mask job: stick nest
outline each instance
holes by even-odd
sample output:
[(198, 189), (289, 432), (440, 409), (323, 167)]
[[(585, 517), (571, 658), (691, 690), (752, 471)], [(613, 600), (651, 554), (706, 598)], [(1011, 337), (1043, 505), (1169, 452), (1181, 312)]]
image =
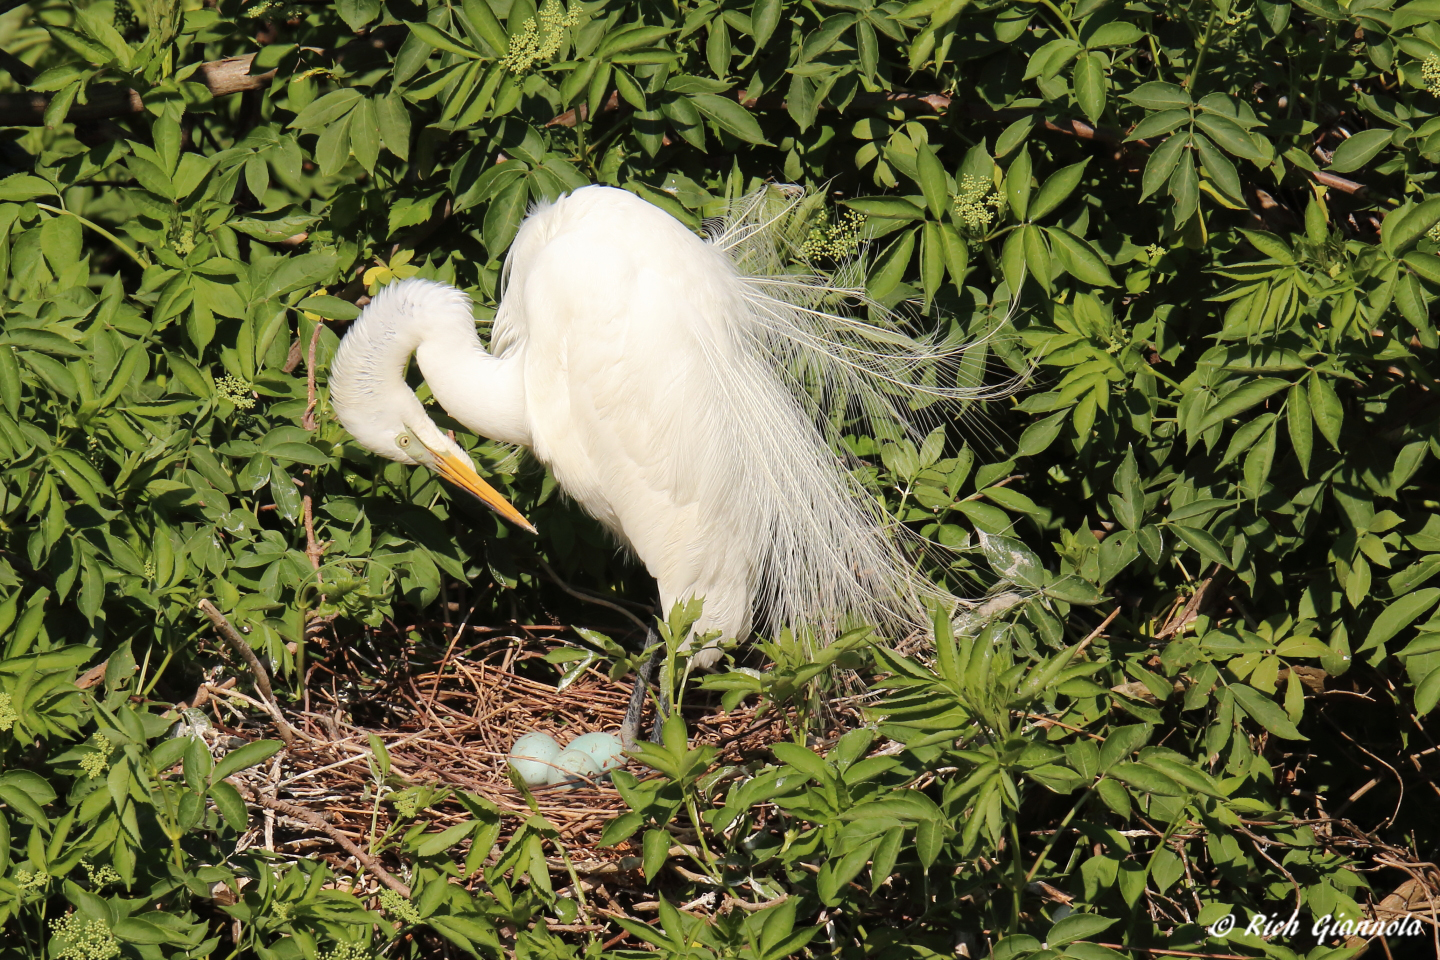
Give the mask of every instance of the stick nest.
[[(272, 761), (240, 774), (242, 791), (262, 808), (240, 846), (328, 860), (339, 874), (365, 875), (355, 893), (378, 892), (377, 881), (393, 888), (403, 870), (393, 858), (357, 858), (354, 848), (367, 849), (397, 818), (387, 795), (408, 785), (429, 785), (484, 796), (506, 814), (491, 863), (532, 809), (509, 777), (506, 758), (513, 743), (525, 733), (542, 730), (563, 745), (586, 732), (617, 733), (630, 696), (630, 685), (589, 669), (560, 691), (556, 668), (542, 660), (548, 646), (529, 636), (494, 637), (460, 655), (447, 654), (438, 664), (399, 663), (375, 680), (376, 664), (336, 673), (353, 651), (337, 651), (311, 672), (304, 710), (282, 709), (290, 729), (290, 746)], [(593, 784), (531, 788), (539, 812), (557, 828), (568, 855), (582, 875), (604, 874), (611, 885), (640, 886), (638, 841), (607, 849), (598, 843), (607, 821), (628, 809), (607, 777)], [(757, 720), (753, 707), (724, 712), (693, 689), (683, 710), (691, 746), (717, 746), (717, 763), (738, 765), (768, 756), (770, 745), (786, 737), (786, 716), (775, 712)], [(277, 721), (255, 709), (267, 706), (223, 686), (206, 684), (195, 702), (212, 720), (219, 750), (276, 734)], [(416, 822), (430, 821), (433, 832), (470, 816), (452, 797), (418, 812)], [(392, 775), (381, 787), (372, 768), (371, 735), (385, 743)], [(641, 729), (647, 732), (654, 720), (652, 696)], [(631, 760), (626, 769), (643, 779), (647, 769)]]

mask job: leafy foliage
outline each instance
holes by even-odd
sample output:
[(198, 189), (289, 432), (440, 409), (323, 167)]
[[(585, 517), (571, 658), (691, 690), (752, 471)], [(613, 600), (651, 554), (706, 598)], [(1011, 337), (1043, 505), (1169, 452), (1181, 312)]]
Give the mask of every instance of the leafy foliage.
[[(1353, 917), (1433, 856), (1436, 834), (1424, 812), (1440, 687), (1434, 291), (1440, 280), (1440, 198), (1428, 194), (1440, 148), (1440, 8), (1426, 0), (1135, 2), (631, 2), (348, 0), (338, 3), (45, 0), (0, 19), (5, 68), (26, 96), (0, 101), (14, 132), (0, 150), (0, 581), (0, 911), (11, 947), (32, 956), (207, 956), (241, 923), (236, 949), (262, 956), (359, 956), (423, 927), (466, 950), (540, 955), (602, 952), (544, 929), (590, 908), (553, 891), (546, 859), (566, 856), (553, 825), (535, 815), (499, 851), (496, 808), (467, 795), (464, 827), (426, 832), (427, 787), (398, 788), (405, 832), (371, 839), (412, 871), (412, 899), (389, 893), (384, 915), (337, 889), (328, 867), (230, 855), (247, 808), (228, 778), (269, 751), (172, 737), (152, 697), (181, 700), (215, 659), (194, 608), (210, 597), (294, 689), (331, 631), (356, 651), (433, 642), (453, 609), (484, 623), (552, 609), (577, 622), (594, 618), (554, 590), (542, 561), (589, 590), (650, 605), (650, 585), (535, 465), (459, 431), (481, 466), (545, 535), (522, 539), (426, 475), (360, 451), (328, 414), (324, 373), (344, 325), (380, 285), (415, 274), (459, 284), (492, 315), (505, 252), (530, 204), (595, 181), (630, 189), (693, 227), (769, 179), (827, 187), (840, 204), (803, 242), (822, 264), (865, 247), (866, 291), (890, 305), (909, 300), (935, 329), (971, 338), (969, 375), (1033, 373), (1032, 390), (926, 439), (850, 434), (864, 479), (902, 521), (949, 550), (928, 572), (955, 590), (993, 596), (940, 634), (933, 663), (849, 636), (825, 660), (880, 679), (867, 727), (819, 750), (805, 740), (827, 713), (795, 638), (764, 638), (772, 671), (744, 667), (706, 679), (730, 704), (754, 695), (797, 720), (770, 767), (714, 770), (676, 717), (642, 758), (658, 776), (615, 778), (631, 808), (606, 839), (638, 838), (644, 876), (664, 885), (656, 923), (621, 922), (631, 936), (673, 955), (777, 958), (805, 951), (922, 958), (956, 949), (1095, 960), (1121, 948), (1206, 949), (1207, 925), (1226, 913)], [(1236, 931), (1217, 945), (1287, 958), (1313, 943)], [(683, 677), (676, 645), (694, 611), (668, 623), (667, 686)], [(674, 907), (711, 891), (711, 914)], [(394, 788), (378, 748), (376, 790)], [(448, 882), (482, 871), (478, 894)], [(1095, 634), (1091, 607), (1119, 613)]]

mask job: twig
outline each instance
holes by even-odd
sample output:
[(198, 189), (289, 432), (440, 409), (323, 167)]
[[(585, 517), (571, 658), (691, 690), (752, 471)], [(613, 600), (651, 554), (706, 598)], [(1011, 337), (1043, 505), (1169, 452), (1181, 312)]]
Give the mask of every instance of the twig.
[(1078, 645), (1072, 657), (1078, 656), (1081, 653), (1097, 638), (1102, 634), (1105, 629), (1118, 615), (1121, 609), (1117, 607)]
[(411, 894), (410, 888), (395, 877), (371, 856), (363, 851), (319, 814), (292, 803), (263, 795), (248, 785), (236, 781), (232, 778), (228, 781), (248, 799), (265, 807), (305, 823), (323, 833), (340, 846), (383, 884), (408, 900)]
[(1082, 735), (1104, 743), (1105, 737), (1091, 732), (1079, 727), (1073, 726), (1043, 715), (1031, 713), (1025, 713), (1026, 718), (1042, 724), (1057, 726)]
[(649, 627), (632, 613), (620, 606), (608, 600), (581, 592), (569, 586), (544, 560), (537, 557), (536, 561), (548, 576), (566, 593), (579, 600), (609, 608), (623, 615), (633, 622), (642, 631), (648, 631)]
[(314, 431), (317, 425), (314, 414), (317, 404), (316, 372), (315, 367), (317, 346), (323, 324), (316, 320), (306, 358), (307, 374), (307, 405), (301, 420), (302, 426), (308, 431)]
[(1253, 958), (1240, 955), (1193, 952), (1160, 948), (1152, 948), (1114, 943), (1097, 943), (1101, 946), (1118, 951), (1137, 951), (1155, 955), (1172, 956), (1192, 958), (1203, 958), (1203, 960), (1253, 960)]
[[(275, 69), (255, 76), (249, 73), (254, 54), (202, 63), (193, 77), (204, 84), (214, 98), (267, 87), (276, 75)], [(88, 103), (72, 105), (65, 119), (72, 122), (103, 119), (143, 113), (145, 109), (140, 91), (116, 84), (97, 84), (88, 89)], [(44, 126), (44, 115), (51, 98), (41, 93), (0, 94), (0, 125)]]
[(1171, 618), (1156, 635), (1156, 640), (1166, 640), (1183, 629), (1198, 616), (1198, 612), (1206, 597), (1207, 592), (1218, 576), (1221, 568), (1218, 562), (1212, 569), (1210, 576), (1203, 581), (1179, 614)]
[(36, 71), (17, 57), (0, 49), (0, 69), (5, 69), (21, 86), (27, 86), (34, 81), (37, 75)]
[(209, 618), (219, 634), (237, 655), (243, 659), (251, 670), (256, 687), (286, 746), (291, 746), (294, 736), (301, 736), (310, 739), (293, 728), (284, 717), (274, 696), (267, 672), (244, 637), (236, 630), (209, 599), (201, 599), (198, 604), (199, 609)]
[[(1322, 712), (1324, 720), (1358, 749), (1390, 771), (1396, 777), (1399, 788), (1399, 795), (1395, 809), (1379, 828), (1384, 828), (1395, 822), (1404, 800), (1405, 784), (1404, 780), (1393, 766), (1366, 748), (1331, 719), (1326, 713)], [(1352, 802), (1366, 791), (1362, 790), (1352, 797), (1336, 811), (1337, 815), (1349, 807)]]

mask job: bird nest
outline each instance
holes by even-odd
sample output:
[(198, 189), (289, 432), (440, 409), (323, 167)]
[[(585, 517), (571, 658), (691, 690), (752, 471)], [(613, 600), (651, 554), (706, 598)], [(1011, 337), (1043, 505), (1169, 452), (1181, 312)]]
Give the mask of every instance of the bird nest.
[[(493, 862), (520, 824), (532, 814), (531, 801), (558, 832), (571, 864), (556, 859), (557, 871), (610, 875), (612, 885), (639, 888), (639, 853), (628, 842), (609, 849), (598, 843), (607, 821), (628, 809), (609, 778), (591, 784), (531, 788), (529, 799), (510, 779), (506, 757), (515, 739), (529, 731), (543, 731), (563, 743), (589, 732), (617, 732), (630, 696), (630, 685), (590, 669), (560, 690), (558, 669), (543, 660), (550, 643), (528, 636), (496, 636), (460, 654), (449, 653), (437, 663), (406, 662), (374, 680), (374, 670), (335, 672), (336, 656), (312, 670), (302, 710), (282, 709), (258, 681), (259, 699), (236, 693), (231, 683), (203, 686), (194, 704), (212, 717), (217, 747), (237, 748), (242, 741), (281, 735), (289, 745), (268, 764), (251, 768), (232, 780), (261, 812), (239, 845), (284, 856), (324, 858), (341, 874), (367, 874), (357, 893), (377, 892), (379, 883), (396, 889), (403, 871), (397, 859), (363, 853), (397, 821), (397, 795), (411, 786), (445, 788), (415, 816), (435, 831), (471, 818), (455, 792), (483, 797), (502, 811), (502, 832), (489, 860)], [(716, 746), (718, 764), (740, 764), (768, 753), (770, 745), (787, 737), (786, 716), (774, 713), (758, 718), (753, 707), (726, 712), (701, 695), (683, 707), (691, 746)], [(380, 769), (371, 738), (384, 743), (389, 775)], [(629, 770), (643, 778), (648, 770), (631, 760)], [(641, 729), (653, 723), (653, 699)]]

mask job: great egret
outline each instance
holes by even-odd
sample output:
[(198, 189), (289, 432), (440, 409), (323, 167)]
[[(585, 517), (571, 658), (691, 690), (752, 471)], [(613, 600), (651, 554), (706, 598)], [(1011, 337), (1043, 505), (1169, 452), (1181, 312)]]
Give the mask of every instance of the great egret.
[[(910, 339), (884, 320), (879, 325), (833, 312), (842, 302), (865, 303), (863, 294), (815, 276), (785, 228), (814, 197), (775, 202), (763, 193), (746, 198), (704, 241), (667, 212), (624, 190), (591, 185), (531, 211), (509, 252), (489, 352), (482, 346), (467, 296), (447, 285), (414, 278), (380, 290), (347, 333), (330, 368), (330, 399), (341, 421), (360, 444), (384, 457), (434, 468), (511, 521), (534, 529), (475, 474), (470, 458), (434, 425), (404, 379), (412, 353), (435, 398), (456, 421), (492, 440), (529, 447), (552, 471), (561, 489), (632, 550), (658, 582), (662, 610), (694, 596), (705, 600), (695, 631), (742, 639), (753, 628), (806, 627), (824, 640), (855, 620), (906, 631), (926, 628), (928, 601), (956, 602), (917, 572), (894, 523), (831, 448), (839, 411), (914, 425), (921, 407), (994, 395), (955, 380), (959, 351), (954, 344)], [(697, 651), (693, 662), (705, 669), (720, 656), (714, 648)]]

